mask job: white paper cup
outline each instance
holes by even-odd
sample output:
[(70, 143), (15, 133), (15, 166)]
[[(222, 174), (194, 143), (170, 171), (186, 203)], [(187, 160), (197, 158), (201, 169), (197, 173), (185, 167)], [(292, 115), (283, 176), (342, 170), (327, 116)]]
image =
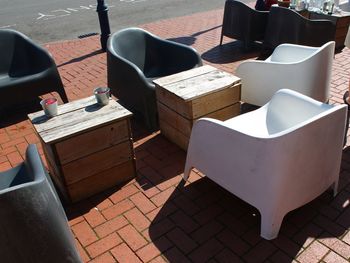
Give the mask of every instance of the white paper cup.
[(107, 87), (99, 87), (95, 89), (94, 88), (94, 92), (96, 99), (97, 103), (100, 105), (107, 105), (109, 103), (109, 99), (110, 95), (109, 96), (110, 89)]
[(57, 99), (55, 98), (47, 98), (49, 99), (44, 99), (40, 101), (40, 103), (45, 113), (48, 117), (53, 117), (57, 115), (57, 105), (58, 107)]

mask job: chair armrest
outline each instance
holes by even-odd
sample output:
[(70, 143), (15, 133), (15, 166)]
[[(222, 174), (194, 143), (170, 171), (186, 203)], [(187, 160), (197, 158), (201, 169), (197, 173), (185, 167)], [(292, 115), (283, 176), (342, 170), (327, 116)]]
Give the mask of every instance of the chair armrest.
[[(267, 189), (270, 188), (268, 180), (265, 178), (255, 176), (257, 168), (260, 173), (269, 175), (274, 173), (274, 164), (270, 165), (264, 165), (264, 163), (270, 163), (271, 156), (265, 153), (272, 153), (271, 149), (274, 149), (275, 143), (279, 140), (253, 137), (240, 132), (225, 125), (225, 122), (220, 121), (208, 118), (202, 118), (194, 123), (187, 153), (186, 165), (184, 174), (185, 178), (192, 167), (196, 168), (215, 182), (232, 192), (252, 205), (256, 205), (256, 200), (250, 198), (245, 191), (246, 190), (236, 185), (238, 181), (240, 186), (244, 185), (248, 185), (252, 182), (257, 183), (251, 187), (253, 192), (259, 191), (259, 188)], [(273, 151), (274, 156), (280, 155), (277, 151)]]

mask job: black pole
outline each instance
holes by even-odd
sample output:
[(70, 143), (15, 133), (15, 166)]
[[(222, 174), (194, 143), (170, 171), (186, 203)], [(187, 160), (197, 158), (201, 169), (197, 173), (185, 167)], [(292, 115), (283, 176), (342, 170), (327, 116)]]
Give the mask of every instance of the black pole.
[(105, 3), (104, 0), (97, 0), (97, 7), (96, 12), (97, 10), (100, 25), (101, 33), (100, 38), (101, 46), (103, 51), (106, 51), (107, 42), (108, 38), (110, 35), (110, 29), (108, 15), (108, 7)]

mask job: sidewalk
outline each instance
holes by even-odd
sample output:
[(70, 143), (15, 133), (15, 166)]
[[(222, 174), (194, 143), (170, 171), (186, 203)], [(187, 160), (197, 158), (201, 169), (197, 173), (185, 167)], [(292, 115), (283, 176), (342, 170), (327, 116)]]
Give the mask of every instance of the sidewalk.
[[(317, 262), (334, 263), (350, 262), (350, 147), (344, 149), (339, 186), (339, 193), (336, 198), (332, 198), (332, 192), (328, 191), (312, 202), (288, 214), (285, 218), (278, 238), (269, 242), (259, 237), (260, 217), (258, 211), (210, 181), (193, 172), (189, 183), (184, 186), (181, 180), (186, 155), (183, 151), (163, 137), (159, 132), (148, 135), (137, 123), (133, 123), (134, 144), (137, 161), (137, 178), (120, 187), (116, 187), (67, 208), (67, 213), (83, 262), (176, 262), (293, 262), (308, 263)], [(209, 64), (233, 74), (236, 67), (243, 60), (256, 58), (260, 53), (243, 53), (239, 45), (231, 39), (224, 38), (224, 45), (219, 47), (223, 9), (165, 20), (140, 26), (161, 37), (193, 46), (201, 54), (205, 64)], [(54, 57), (66, 89), (70, 101), (90, 96), (94, 87), (106, 85), (106, 54), (100, 52), (99, 37), (90, 37), (84, 39), (51, 43), (44, 45)], [(14, 115), (4, 121), (0, 121), (0, 171), (8, 169), (23, 161), (24, 152), (28, 144), (36, 142), (43, 158), (42, 149), (31, 125), (25, 116)], [(336, 54), (333, 67), (331, 96), (330, 103), (342, 103), (342, 95), (347, 88), (350, 71), (350, 50), (345, 47), (341, 53)]]

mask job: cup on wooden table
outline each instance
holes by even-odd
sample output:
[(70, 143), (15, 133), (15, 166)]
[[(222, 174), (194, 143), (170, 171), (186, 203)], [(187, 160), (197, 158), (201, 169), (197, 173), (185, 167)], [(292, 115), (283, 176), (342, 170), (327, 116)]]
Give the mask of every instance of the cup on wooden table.
[(109, 99), (110, 95), (109, 96), (110, 89), (107, 87), (99, 87), (95, 89), (94, 88), (94, 92), (96, 99), (97, 103), (100, 105), (107, 105), (109, 103)]
[(57, 99), (55, 98), (48, 98), (40, 101), (40, 103), (44, 111), (45, 115), (49, 117), (53, 117), (57, 115), (58, 112), (57, 107), (58, 106)]

